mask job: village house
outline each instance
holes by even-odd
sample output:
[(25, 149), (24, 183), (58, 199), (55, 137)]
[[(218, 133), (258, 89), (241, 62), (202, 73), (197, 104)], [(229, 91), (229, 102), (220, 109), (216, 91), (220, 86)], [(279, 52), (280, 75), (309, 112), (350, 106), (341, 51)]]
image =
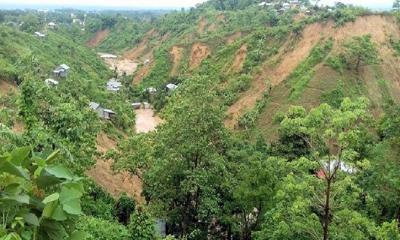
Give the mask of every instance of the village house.
[(50, 22), (47, 24), (50, 29), (55, 29), (56, 27), (56, 23), (52, 22)]
[(147, 102), (144, 102), (143, 105), (144, 109), (151, 109), (151, 104)]
[(328, 162), (323, 163), (323, 168), (322, 168), (316, 173), (317, 177), (321, 179), (325, 179), (325, 173), (329, 172), (333, 172), (336, 168), (337, 169), (348, 174), (352, 174), (358, 171), (357, 170), (357, 169), (349, 164), (346, 163), (342, 161), (338, 162), (337, 160), (331, 160), (328, 164)]
[(117, 79), (114, 78), (110, 79), (107, 83), (107, 90), (109, 91), (118, 92), (122, 86), (122, 83)]
[(53, 70), (53, 75), (56, 77), (67, 77), (69, 72), (70, 68), (69, 66), (65, 64), (61, 64), (61, 65), (57, 67), (57, 68)]
[(116, 55), (104, 53), (101, 53), (99, 54), (101, 58), (106, 59), (115, 59), (118, 57)]
[(131, 104), (133, 109), (136, 110), (141, 108), (142, 104), (143, 103), (137, 102)]
[(170, 83), (166, 85), (166, 88), (168, 92), (172, 92), (178, 88), (178, 86), (174, 84)]
[(46, 79), (45, 81), (46, 85), (50, 87), (52, 86), (56, 86), (60, 83), (59, 82), (53, 79)]
[(268, 7), (276, 5), (274, 4), (276, 3), (267, 2), (265, 1), (260, 3), (259, 2), (258, 6), (263, 7)]
[(83, 26), (85, 25), (83, 21), (82, 20), (77, 18), (73, 18), (72, 21), (73, 24), (77, 24)]
[(35, 32), (34, 35), (41, 38), (45, 37), (46, 35), (40, 32)]
[(109, 109), (106, 109), (104, 108), (99, 104), (95, 102), (90, 102), (89, 105), (90, 108), (95, 111), (100, 118), (104, 119), (109, 120), (115, 117), (116, 113)]
[(155, 93), (157, 92), (156, 88), (152, 87), (150, 87), (146, 89), (147, 92), (151, 95), (157, 94)]

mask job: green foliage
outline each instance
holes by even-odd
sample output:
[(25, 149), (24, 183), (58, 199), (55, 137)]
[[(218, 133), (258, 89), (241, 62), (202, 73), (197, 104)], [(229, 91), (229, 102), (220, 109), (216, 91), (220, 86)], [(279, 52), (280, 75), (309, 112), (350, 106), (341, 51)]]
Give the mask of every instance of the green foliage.
[(338, 3), (335, 10), (333, 14), (333, 18), (336, 23), (337, 26), (341, 26), (349, 22), (353, 22), (358, 18), (356, 17), (361, 16), (369, 13), (370, 12), (366, 9), (361, 7), (348, 6), (343, 4)]
[(336, 88), (333, 90), (328, 92), (324, 92), (321, 96), (321, 102), (326, 103), (333, 107), (338, 108), (339, 108), (345, 96), (344, 90), (344, 86), (342, 81), (340, 81)]
[[(307, 113), (304, 108), (298, 107), (290, 109), (287, 115), (281, 123), (281, 131), (301, 137), (310, 149), (309, 158), (301, 157), (295, 161), (287, 162), (283, 168), (287, 175), (279, 185), (275, 196), (276, 206), (266, 213), (264, 226), (261, 231), (256, 234), (256, 239), (307, 239), (311, 238), (324, 239), (369, 239), (375, 236), (375, 223), (366, 216), (358, 208), (362, 202), (369, 200), (359, 197), (363, 190), (356, 184), (358, 172), (368, 168), (368, 161), (363, 161), (362, 157), (366, 151), (365, 145), (368, 144), (367, 129), (370, 117), (367, 108), (368, 104), (364, 98), (353, 102), (348, 99), (344, 99), (339, 109), (334, 109), (325, 103)], [(343, 162), (354, 169), (357, 165), (357, 171), (348, 171), (342, 167)], [(318, 173), (317, 177), (310, 173)]]
[(342, 73), (344, 69), (348, 68), (345, 57), (343, 54), (340, 54), (336, 56), (329, 56), (326, 61), (326, 64), (332, 68), (333, 69), (341, 73)]
[(360, 67), (363, 65), (370, 65), (378, 63), (378, 53), (375, 45), (371, 39), (371, 35), (365, 35), (361, 36), (357, 36), (348, 41), (344, 44), (345, 50), (344, 56), (349, 69), (355, 69), (359, 74)]
[(77, 216), (82, 215), (80, 199), (83, 193), (83, 186), (79, 178), (75, 177), (65, 168), (52, 162), (58, 155), (58, 151), (45, 158), (33, 155), (29, 147), (15, 149), (10, 153), (6, 153), (0, 156), (0, 178), (2, 193), (0, 199), (0, 208), (2, 219), (2, 225), (0, 229), (0, 237), (3, 239), (63, 239), (78, 233), (73, 233), (73, 229), (69, 228), (69, 223)]
[(135, 201), (131, 198), (125, 194), (121, 196), (115, 204), (114, 211), (114, 215), (118, 222), (126, 226), (128, 224), (130, 217), (130, 215), (134, 212), (135, 208)]
[(254, 126), (257, 120), (259, 115), (265, 107), (268, 101), (268, 93), (264, 93), (264, 95), (262, 99), (258, 100), (255, 107), (251, 110), (242, 115), (239, 120), (239, 127), (246, 128), (250, 128)]
[(129, 224), (127, 227), (129, 231), (130, 235), (132, 239), (143, 240), (151, 240), (155, 238), (155, 229), (154, 224), (155, 222), (147, 212), (139, 210), (136, 210), (131, 214)]
[(113, 214), (114, 211), (115, 201), (112, 197), (101, 188), (94, 183), (90, 181), (87, 182), (89, 183), (85, 183), (86, 191), (83, 197), (82, 202), (82, 210), (85, 215), (94, 217), (100, 219), (115, 222), (115, 218)]
[(299, 98), (313, 76), (314, 72), (314, 67), (318, 64), (322, 62), (330, 52), (333, 46), (333, 40), (329, 39), (326, 43), (321, 43), (315, 47), (313, 49), (307, 59), (302, 62), (287, 79), (287, 83), (291, 85), (291, 90), (289, 98), (291, 100), (295, 100)]
[(126, 227), (117, 223), (104, 220), (92, 217), (86, 217), (86, 216), (78, 219), (76, 226), (78, 230), (86, 233), (88, 235), (83, 240), (126, 240), (131, 239), (128, 231)]

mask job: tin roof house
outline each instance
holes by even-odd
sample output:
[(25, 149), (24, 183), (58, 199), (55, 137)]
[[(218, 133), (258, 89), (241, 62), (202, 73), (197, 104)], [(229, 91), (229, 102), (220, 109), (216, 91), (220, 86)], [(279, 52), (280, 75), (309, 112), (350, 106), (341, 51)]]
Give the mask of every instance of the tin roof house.
[(44, 38), (46, 35), (40, 32), (35, 32), (34, 35), (40, 38)]
[(100, 118), (104, 119), (109, 120), (115, 117), (116, 113), (109, 109), (106, 109), (104, 108), (99, 104), (95, 102), (90, 102), (89, 105), (89, 107), (97, 113)]
[(106, 86), (108, 91), (118, 92), (122, 86), (122, 83), (117, 79), (113, 78), (111, 79), (107, 82), (107, 86)]
[(52, 22), (50, 22), (47, 24), (49, 28), (54, 29), (56, 27), (56, 23)]
[(53, 79), (47, 79), (46, 78), (45, 83), (48, 87), (54, 86), (56, 86), (60, 83), (59, 82)]
[(69, 66), (65, 64), (61, 64), (61, 65), (57, 67), (57, 68), (53, 70), (53, 75), (56, 77), (67, 77), (69, 72), (70, 68)]
[(170, 83), (166, 85), (166, 88), (168, 92), (171, 92), (177, 89), (179, 87), (177, 85)]

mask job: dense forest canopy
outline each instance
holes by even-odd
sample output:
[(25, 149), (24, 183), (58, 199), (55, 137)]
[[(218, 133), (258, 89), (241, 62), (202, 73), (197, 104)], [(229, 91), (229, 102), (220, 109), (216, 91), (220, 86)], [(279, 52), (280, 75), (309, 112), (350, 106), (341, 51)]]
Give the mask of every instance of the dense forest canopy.
[(50, 10), (0, 10), (0, 240), (85, 239), (91, 240), (214, 239), (260, 240), (265, 239), (400, 239), (400, 86), (400, 21), (400, 1), (395, 1), (391, 12), (373, 12), (365, 8), (337, 3), (333, 6), (322, 7), (315, 1), (210, 0), (189, 9), (142, 11), (88, 11), (72, 9)]

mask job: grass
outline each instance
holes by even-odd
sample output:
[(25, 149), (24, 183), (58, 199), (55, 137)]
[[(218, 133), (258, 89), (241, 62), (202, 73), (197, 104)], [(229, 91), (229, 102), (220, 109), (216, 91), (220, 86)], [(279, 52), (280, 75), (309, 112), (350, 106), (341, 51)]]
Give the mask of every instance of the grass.
[(291, 101), (295, 100), (299, 98), (309, 82), (315, 74), (314, 67), (318, 64), (323, 62), (323, 61), (330, 52), (333, 46), (333, 40), (331, 39), (324, 43), (320, 43), (315, 47), (313, 49), (307, 59), (302, 62), (287, 79), (287, 84), (291, 87), (291, 91), (289, 97)]

